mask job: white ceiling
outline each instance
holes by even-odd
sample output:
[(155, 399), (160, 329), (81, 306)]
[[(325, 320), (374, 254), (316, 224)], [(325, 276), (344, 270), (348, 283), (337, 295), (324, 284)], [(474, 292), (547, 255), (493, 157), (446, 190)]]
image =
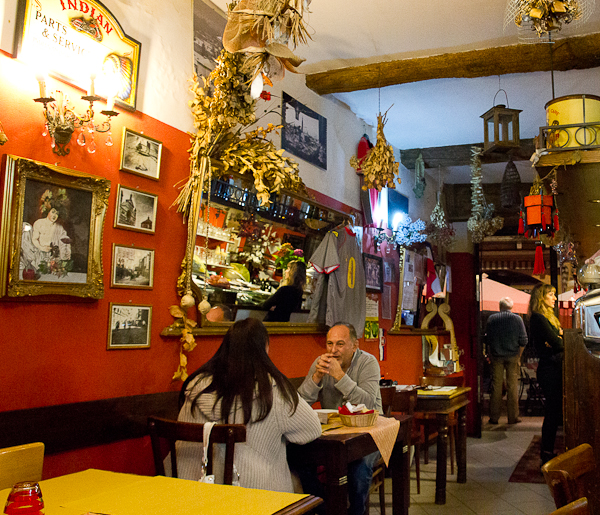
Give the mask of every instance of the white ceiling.
[[(518, 40), (517, 29), (510, 24), (504, 32), (505, 0), (420, 0), (416, 2), (393, 0), (312, 0), (307, 18), (312, 37), (308, 44), (295, 49), (296, 54), (307, 59), (299, 69), (306, 74), (375, 62), (412, 58), (516, 44)], [(483, 142), (483, 122), (480, 116), (494, 105), (507, 102), (500, 88), (507, 92), (509, 107), (523, 110), (520, 116), (521, 139), (532, 138), (538, 134), (540, 126), (545, 125), (545, 103), (552, 99), (552, 82), (550, 72), (528, 73), (470, 79), (439, 79), (346, 93), (335, 94), (336, 98), (347, 104), (353, 112), (371, 126), (376, 126), (377, 113), (389, 109), (385, 134), (389, 142), (400, 149), (420, 148), (477, 143)], [(596, 69), (554, 73), (555, 97), (571, 94), (600, 94), (600, 69)], [(586, 34), (600, 31), (600, 7), (586, 24), (563, 30), (562, 35)], [(490, 182), (498, 182), (506, 166), (485, 165), (484, 178)], [(453, 170), (444, 182), (469, 182), (468, 167)], [(518, 162), (519, 173), (533, 176), (529, 162)], [(214, 0), (217, 5), (226, 11), (228, 0)]]

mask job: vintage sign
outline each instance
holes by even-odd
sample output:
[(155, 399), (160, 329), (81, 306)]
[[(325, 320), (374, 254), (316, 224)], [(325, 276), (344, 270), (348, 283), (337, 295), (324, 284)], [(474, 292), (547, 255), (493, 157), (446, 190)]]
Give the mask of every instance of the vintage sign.
[(84, 90), (90, 95), (98, 95), (108, 100), (114, 98), (116, 105), (135, 110), (141, 44), (124, 33), (119, 23), (110, 12), (99, 2), (91, 0), (20, 0), (17, 41), (17, 58), (31, 65), (36, 75), (48, 74)]

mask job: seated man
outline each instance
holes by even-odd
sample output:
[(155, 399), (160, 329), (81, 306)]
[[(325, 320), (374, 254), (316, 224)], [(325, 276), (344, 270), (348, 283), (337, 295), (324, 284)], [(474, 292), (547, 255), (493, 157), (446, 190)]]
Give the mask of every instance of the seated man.
[[(323, 409), (335, 409), (348, 402), (352, 404), (365, 404), (368, 409), (375, 409), (382, 413), (382, 407), (379, 383), (380, 377), (380, 370), (377, 358), (358, 349), (358, 339), (354, 327), (350, 324), (340, 322), (333, 325), (327, 334), (326, 353), (318, 357), (311, 366), (308, 374), (298, 390), (299, 395), (310, 404), (319, 401)], [(350, 505), (349, 513), (355, 515), (363, 515), (368, 495), (373, 472), (373, 467), (379, 457), (378, 451), (348, 465), (348, 486)], [(300, 472), (305, 492), (323, 497), (322, 486), (313, 478), (317, 476)]]

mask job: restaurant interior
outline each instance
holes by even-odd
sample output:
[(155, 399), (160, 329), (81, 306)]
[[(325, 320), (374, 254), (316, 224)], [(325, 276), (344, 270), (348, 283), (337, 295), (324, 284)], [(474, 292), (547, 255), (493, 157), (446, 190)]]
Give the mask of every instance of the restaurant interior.
[[(517, 482), (519, 504), (506, 504), (503, 487), (542, 426), (544, 401), (535, 377), (536, 354), (527, 353), (519, 377), (522, 424), (489, 426), (489, 372), (483, 350), (485, 323), (504, 295), (523, 299), (520, 313), (527, 323), (528, 294), (540, 281), (557, 289), (557, 316), (565, 330), (564, 449), (570, 451), (587, 443), (597, 450), (597, 357), (581, 319), (572, 322), (576, 299), (596, 286), (579, 269), (600, 247), (596, 206), (600, 199), (597, 132), (600, 121), (600, 93), (596, 93), (600, 20), (592, 0), (527, 1), (531, 9), (543, 3), (555, 25), (539, 26), (536, 11), (516, 28), (512, 0), (484, 7), (475, 0), (406, 6), (389, 17), (389, 3), (377, 0), (368, 7), (355, 3), (312, 0), (304, 21), (308, 37), (257, 52), (263, 71), (236, 85), (219, 97), (223, 84), (213, 70), (233, 66), (221, 55), (229, 1), (197, 0), (191, 2), (63, 0), (0, 0), (0, 137), (1, 153), (0, 285), (1, 335), (0, 449), (42, 441), (43, 470), (36, 480), (58, 479), (81, 473), (78, 480), (117, 488), (116, 479), (103, 471), (156, 478), (157, 468), (147, 418), (177, 419), (182, 381), (214, 355), (232, 324), (247, 317), (262, 319), (270, 312), (261, 305), (275, 292), (291, 260), (310, 262), (328, 234), (346, 231), (355, 238), (363, 259), (356, 265), (365, 278), (366, 312), (359, 349), (378, 358), (382, 387), (433, 385), (456, 389), (441, 400), (414, 393), (416, 406), (402, 410), (382, 494), (371, 494), (371, 514), (385, 506), (394, 513), (546, 513), (585, 496), (591, 513), (600, 513), (598, 478), (591, 469), (576, 497), (559, 499), (545, 484), (537, 462), (535, 481)], [(286, 321), (264, 322), (269, 334), (269, 358), (286, 377), (300, 380), (324, 349), (328, 325), (313, 293), (323, 277), (310, 266), (301, 304)], [(314, 499), (253, 497), (232, 499), (251, 508), (244, 513), (309, 512)], [(63, 231), (43, 258), (33, 240), (45, 224)], [(414, 424), (422, 428), (420, 458), (407, 452)], [(486, 505), (473, 493), (488, 472), (493, 475)], [(230, 124), (228, 138), (207, 145), (214, 124)], [(149, 480), (139, 484), (141, 496), (169, 487)], [(71, 495), (65, 514), (91, 510)], [(351, 445), (375, 446), (367, 433)], [(497, 475), (511, 453), (512, 469)], [(592, 469), (599, 468), (598, 458), (585, 458)]]

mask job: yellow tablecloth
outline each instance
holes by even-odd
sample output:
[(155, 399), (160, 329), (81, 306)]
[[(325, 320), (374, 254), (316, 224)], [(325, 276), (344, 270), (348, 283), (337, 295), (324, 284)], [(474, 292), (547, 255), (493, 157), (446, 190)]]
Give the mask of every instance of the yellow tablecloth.
[(337, 428), (328, 430), (325, 434), (329, 435), (334, 434), (344, 434), (369, 433), (372, 437), (379, 450), (386, 465), (389, 465), (389, 461), (396, 441), (400, 425), (399, 421), (393, 418), (387, 418), (379, 415), (375, 425), (367, 427), (350, 427), (344, 426)]
[[(269, 515), (306, 497), (307, 495), (276, 492), (221, 485), (204, 484), (199, 482), (158, 476), (154, 477), (132, 475), (91, 469), (85, 471), (40, 482), (47, 515), (83, 515), (87, 512), (114, 515)], [(0, 490), (0, 506), (4, 506), (10, 489)]]

